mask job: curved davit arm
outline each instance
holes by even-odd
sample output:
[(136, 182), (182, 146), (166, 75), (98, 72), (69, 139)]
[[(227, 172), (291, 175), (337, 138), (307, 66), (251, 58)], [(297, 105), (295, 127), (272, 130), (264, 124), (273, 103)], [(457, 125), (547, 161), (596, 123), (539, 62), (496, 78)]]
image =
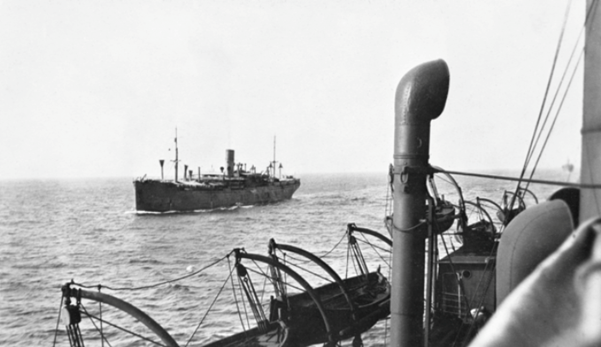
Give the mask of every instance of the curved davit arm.
[(380, 240), (385, 243), (389, 246), (392, 246), (392, 240), (391, 240), (385, 236), (376, 231), (366, 228), (361, 227), (357, 227), (354, 223), (351, 223), (347, 225), (347, 231), (350, 235), (351, 234), (355, 231), (361, 232), (361, 233), (365, 234), (370, 235)]
[(318, 257), (311, 253), (307, 251), (297, 247), (291, 245), (283, 244), (277, 244), (273, 238), (269, 240), (269, 245), (270, 255), (273, 249), (273, 254), (275, 254), (275, 248), (279, 249), (283, 251), (287, 251), (292, 252), (305, 257), (313, 262), (323, 269), (326, 273), (330, 275), (332, 278), (338, 285), (350, 308), (353, 313), (356, 308), (348, 293), (348, 289), (339, 275), (326, 263)]
[(63, 295), (66, 297), (79, 297), (106, 304), (114, 307), (130, 315), (134, 318), (138, 320), (153, 332), (169, 347), (179, 347), (179, 346), (170, 334), (160, 325), (145, 313), (133, 305), (113, 296), (99, 292), (95, 292), (77, 289), (72, 289), (67, 286), (63, 287)]

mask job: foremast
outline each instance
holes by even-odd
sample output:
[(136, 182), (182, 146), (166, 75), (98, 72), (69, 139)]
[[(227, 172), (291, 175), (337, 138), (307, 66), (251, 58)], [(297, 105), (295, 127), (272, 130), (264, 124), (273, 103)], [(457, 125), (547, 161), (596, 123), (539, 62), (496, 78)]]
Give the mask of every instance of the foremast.
[(393, 180), (393, 258), (391, 312), (391, 347), (422, 346), (424, 342), (423, 330), (425, 257), (425, 241), (427, 234), (427, 228), (424, 224), (427, 198), (426, 179), (431, 169), (429, 162), (429, 150), (430, 122), (441, 114), (445, 106), (449, 85), (449, 71), (446, 63), (442, 60), (437, 60), (415, 67), (402, 78), (397, 88), (395, 106), (395, 134)]

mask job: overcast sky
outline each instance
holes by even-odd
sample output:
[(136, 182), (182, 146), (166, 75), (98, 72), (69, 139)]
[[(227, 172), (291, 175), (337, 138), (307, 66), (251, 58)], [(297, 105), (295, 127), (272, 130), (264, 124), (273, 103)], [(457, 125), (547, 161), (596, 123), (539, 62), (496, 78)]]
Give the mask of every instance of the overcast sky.
[[(236, 160), (264, 168), (273, 156), (273, 138), (277, 135), (277, 156), (288, 173), (385, 171), (392, 161), (395, 88), (404, 73), (420, 63), (441, 58), (447, 61), (452, 79), (445, 113), (432, 124), (431, 163), (454, 170), (520, 169), (541, 104), (566, 9), (565, 1), (269, 1), (0, 1), (0, 178), (113, 177), (159, 176), (158, 159), (173, 159), (173, 139), (177, 127), (181, 161), (205, 172), (224, 164), (226, 148), (236, 149)], [(582, 72), (576, 77), (541, 166), (559, 169), (568, 159), (579, 167)], [(569, 17), (564, 48), (571, 50), (583, 21), (584, 3), (576, 0)]]

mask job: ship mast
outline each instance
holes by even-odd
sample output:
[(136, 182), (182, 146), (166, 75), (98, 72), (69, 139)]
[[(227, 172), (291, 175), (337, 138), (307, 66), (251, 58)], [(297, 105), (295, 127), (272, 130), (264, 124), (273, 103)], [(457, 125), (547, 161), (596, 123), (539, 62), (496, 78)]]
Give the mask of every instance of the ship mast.
[(275, 178), (276, 176), (276, 137), (274, 134), (273, 149), (273, 160), (271, 164), (273, 169), (273, 176), (271, 177)]
[(175, 130), (175, 140), (174, 138), (175, 146), (175, 158), (174, 162), (175, 174), (175, 182), (178, 182), (178, 166), (179, 160), (178, 155), (178, 151), (177, 132), (177, 127)]
[[(599, 152), (601, 145), (601, 97), (601, 82), (601, 45), (601, 11), (598, 1), (588, 0), (586, 6), (592, 13), (587, 16), (586, 29), (585, 49), (584, 72), (583, 114), (581, 164), (580, 184), (598, 184), (599, 182), (596, 178), (601, 170), (601, 158)], [(580, 198), (580, 223), (600, 214), (601, 208), (601, 190), (595, 189), (581, 189)]]

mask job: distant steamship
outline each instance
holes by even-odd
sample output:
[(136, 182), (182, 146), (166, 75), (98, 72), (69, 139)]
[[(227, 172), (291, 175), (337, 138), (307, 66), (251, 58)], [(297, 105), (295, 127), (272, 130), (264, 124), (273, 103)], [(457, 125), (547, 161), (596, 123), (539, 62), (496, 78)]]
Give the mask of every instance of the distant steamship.
[(161, 170), (161, 179), (146, 179), (145, 177), (134, 180), (136, 211), (161, 212), (171, 211), (180, 212), (221, 208), (272, 203), (291, 198), (300, 185), (300, 179), (281, 175), (282, 164), (279, 165), (279, 176), (276, 178), (275, 142), (274, 138), (274, 158), (267, 168), (265, 172), (257, 173), (254, 165), (247, 172), (245, 164), (236, 164), (234, 160), (234, 150), (226, 149), (226, 168), (221, 167), (221, 174), (207, 174), (201, 175), (200, 167), (196, 176), (185, 164), (183, 181), (178, 178), (178, 160), (177, 135), (175, 141), (175, 177), (172, 181), (163, 179), (163, 168), (164, 160), (160, 160)]

